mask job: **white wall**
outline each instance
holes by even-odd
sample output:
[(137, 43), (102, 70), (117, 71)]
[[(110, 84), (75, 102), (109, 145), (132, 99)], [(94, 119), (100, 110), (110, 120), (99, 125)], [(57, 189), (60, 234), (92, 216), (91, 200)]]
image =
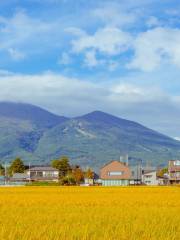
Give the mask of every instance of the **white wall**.
[(154, 172), (148, 172), (150, 173), (143, 174), (142, 179), (143, 183), (147, 185), (158, 185), (158, 181), (156, 175), (156, 171), (152, 171)]

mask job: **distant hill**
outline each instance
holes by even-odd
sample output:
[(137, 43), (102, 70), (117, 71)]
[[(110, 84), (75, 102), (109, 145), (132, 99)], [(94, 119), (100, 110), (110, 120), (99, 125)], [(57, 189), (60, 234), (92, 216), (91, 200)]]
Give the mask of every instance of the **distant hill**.
[(168, 159), (180, 158), (180, 142), (143, 126), (135, 122), (119, 118), (103, 112), (97, 111), (79, 117), (73, 118), (60, 117), (33, 105), (25, 104), (1, 102), (0, 105), (0, 156), (1, 162), (5, 161), (9, 161), (18, 156), (22, 157), (25, 161), (37, 164), (42, 164), (47, 162), (62, 155), (67, 155), (71, 158), (71, 162), (79, 164), (83, 166), (90, 166), (96, 169), (108, 161), (114, 159), (119, 159), (120, 155), (129, 154), (131, 159), (143, 159), (144, 163), (147, 161), (152, 163), (153, 165), (166, 164)]

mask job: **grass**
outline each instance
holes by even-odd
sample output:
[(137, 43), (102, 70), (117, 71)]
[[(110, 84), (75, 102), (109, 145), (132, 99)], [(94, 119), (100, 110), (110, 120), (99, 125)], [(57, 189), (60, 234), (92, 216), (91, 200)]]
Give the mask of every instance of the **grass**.
[(40, 182), (34, 181), (36, 182), (27, 183), (26, 186), (59, 186), (61, 185), (57, 182), (51, 182), (53, 181), (49, 182), (45, 181), (44, 182), (42, 181), (38, 181)]
[(180, 187), (83, 187), (55, 187), (18, 187), (0, 188), (0, 239), (13, 240), (70, 240), (74, 239), (91, 240), (95, 239), (102, 240), (175, 240), (180, 239)]

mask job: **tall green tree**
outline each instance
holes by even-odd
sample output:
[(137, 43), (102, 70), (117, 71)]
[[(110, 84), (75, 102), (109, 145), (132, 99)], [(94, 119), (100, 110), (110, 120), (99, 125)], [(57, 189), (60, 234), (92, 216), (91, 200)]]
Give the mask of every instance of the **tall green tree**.
[(72, 173), (73, 172), (69, 172), (65, 177), (61, 178), (59, 182), (60, 182), (60, 185), (76, 185), (76, 182), (74, 177)]
[(69, 162), (69, 158), (65, 156), (63, 156), (59, 159), (53, 160), (51, 163), (52, 167), (53, 167), (57, 169), (58, 169), (59, 173), (59, 178), (61, 179), (66, 176), (71, 169)]
[(12, 175), (15, 173), (24, 173), (25, 169), (25, 167), (23, 161), (22, 162), (21, 158), (17, 157), (19, 158), (17, 158), (14, 160), (12, 162), (9, 168), (9, 172), (11, 176)]

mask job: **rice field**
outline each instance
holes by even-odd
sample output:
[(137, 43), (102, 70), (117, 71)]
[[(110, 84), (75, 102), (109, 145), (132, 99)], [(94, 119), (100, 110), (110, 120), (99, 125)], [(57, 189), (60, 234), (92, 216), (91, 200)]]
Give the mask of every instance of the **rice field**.
[(5, 187), (0, 187), (0, 239), (13, 240), (69, 240), (76, 239), (91, 240), (95, 239), (112, 240), (180, 240), (180, 187)]

